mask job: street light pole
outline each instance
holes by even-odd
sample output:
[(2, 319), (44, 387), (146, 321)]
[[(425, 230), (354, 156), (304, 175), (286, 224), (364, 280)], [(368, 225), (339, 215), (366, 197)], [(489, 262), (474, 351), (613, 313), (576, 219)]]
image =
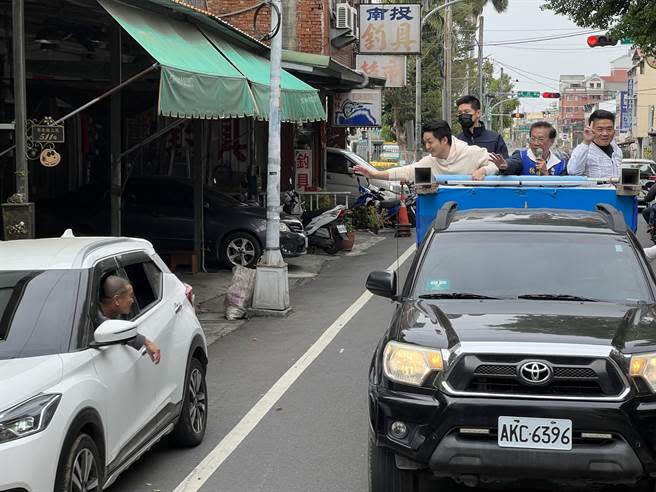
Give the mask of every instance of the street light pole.
[[(478, 96), (482, 106), (484, 103), (484, 91), (483, 68), (483, 45), (484, 23), (484, 18), (481, 14), (479, 17), (479, 28), (478, 51), (478, 62), (477, 66), (478, 74)], [(481, 107), (482, 111), (485, 108)]]
[(267, 178), (267, 209), (266, 248), (256, 268), (255, 288), (253, 299), (253, 308), (259, 310), (286, 311), (290, 304), (287, 266), (283, 259), (280, 249), (280, 181), (281, 159), (280, 118), (280, 87), (282, 44), (282, 6), (280, 0), (271, 0), (271, 29), (275, 34), (271, 40), (270, 61), (270, 99)]
[(452, 10), (448, 4), (446, 4), (445, 13), (444, 47), (444, 55), (443, 92), (442, 96), (443, 104), (442, 110), (443, 116), (443, 120), (450, 124), (451, 122), (451, 89), (452, 67)]
[[(421, 92), (422, 70), (421, 54), (416, 56), (416, 72), (415, 97), (416, 101), (415, 114), (415, 159), (418, 160), (421, 153), (421, 144), (422, 140), (421, 129), (421, 110), (422, 96)], [(434, 8), (422, 18), (420, 26), (420, 36), (428, 19), (438, 12), (454, 4), (459, 3), (466, 0), (452, 0)]]

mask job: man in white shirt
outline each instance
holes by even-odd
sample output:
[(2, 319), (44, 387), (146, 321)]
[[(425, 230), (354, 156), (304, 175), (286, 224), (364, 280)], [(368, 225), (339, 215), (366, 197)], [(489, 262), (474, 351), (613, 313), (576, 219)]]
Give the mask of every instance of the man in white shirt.
[(486, 175), (493, 175), (499, 173), (496, 165), (490, 162), (490, 157), (487, 150), (474, 145), (470, 145), (452, 136), (451, 129), (448, 123), (442, 120), (435, 120), (425, 124), (422, 129), (424, 143), (430, 154), (417, 162), (406, 166), (396, 167), (383, 171), (372, 171), (362, 166), (354, 166), (354, 172), (374, 179), (414, 181), (414, 167), (431, 167), (433, 175), (449, 174), (454, 175), (471, 175), (473, 180), (483, 180)]
[(603, 110), (595, 110), (589, 118), (589, 126), (585, 128), (583, 142), (575, 148), (567, 165), (567, 171), (569, 175), (582, 175), (592, 178), (602, 179), (619, 178), (620, 174), (622, 158), (622, 151), (614, 141), (615, 129), (614, 131), (615, 117), (613, 113)]

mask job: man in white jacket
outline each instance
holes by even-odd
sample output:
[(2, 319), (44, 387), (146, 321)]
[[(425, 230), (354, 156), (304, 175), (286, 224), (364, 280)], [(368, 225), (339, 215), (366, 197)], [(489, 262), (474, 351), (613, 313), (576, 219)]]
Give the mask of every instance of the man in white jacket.
[(567, 165), (567, 171), (569, 175), (580, 175), (600, 179), (619, 178), (623, 154), (620, 148), (614, 141), (615, 129), (614, 131), (615, 115), (609, 111), (601, 110), (596, 110), (589, 116), (589, 126), (584, 129), (583, 142), (575, 148)]
[(490, 162), (490, 158), (487, 150), (477, 146), (468, 144), (452, 136), (449, 124), (442, 120), (435, 120), (425, 124), (422, 129), (424, 143), (430, 154), (415, 163), (400, 167), (396, 167), (383, 171), (371, 171), (361, 166), (355, 166), (354, 173), (375, 179), (414, 181), (414, 167), (430, 167), (434, 175), (448, 174), (453, 175), (471, 175), (474, 180), (482, 180), (487, 175), (494, 175), (498, 173), (498, 169), (496, 165)]

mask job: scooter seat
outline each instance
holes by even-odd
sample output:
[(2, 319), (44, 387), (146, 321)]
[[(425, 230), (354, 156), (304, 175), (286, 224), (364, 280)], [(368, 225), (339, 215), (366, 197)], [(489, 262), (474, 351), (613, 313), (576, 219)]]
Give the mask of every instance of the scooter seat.
[(389, 200), (384, 200), (379, 202), (381, 207), (386, 209), (393, 208), (400, 205), (400, 200), (398, 199), (387, 199)]

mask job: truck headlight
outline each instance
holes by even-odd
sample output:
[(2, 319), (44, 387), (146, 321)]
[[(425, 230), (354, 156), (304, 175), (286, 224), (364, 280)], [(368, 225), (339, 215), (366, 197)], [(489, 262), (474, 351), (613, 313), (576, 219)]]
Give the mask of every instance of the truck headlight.
[(280, 222), (279, 225), (279, 231), (282, 232), (290, 232), (290, 229), (288, 225), (283, 222)]
[(45, 429), (51, 420), (61, 399), (61, 394), (41, 394), (5, 411), (0, 414), (0, 443), (6, 442), (28, 436), (39, 432)]
[(652, 392), (656, 392), (656, 354), (652, 353), (648, 354), (632, 355), (630, 363), (630, 376), (640, 378), (648, 384)]
[(443, 359), (439, 349), (434, 349), (408, 344), (391, 341), (386, 345), (383, 356), (383, 365), (385, 376), (391, 380), (398, 382), (417, 386), (421, 386), (429, 374), (443, 369)]

